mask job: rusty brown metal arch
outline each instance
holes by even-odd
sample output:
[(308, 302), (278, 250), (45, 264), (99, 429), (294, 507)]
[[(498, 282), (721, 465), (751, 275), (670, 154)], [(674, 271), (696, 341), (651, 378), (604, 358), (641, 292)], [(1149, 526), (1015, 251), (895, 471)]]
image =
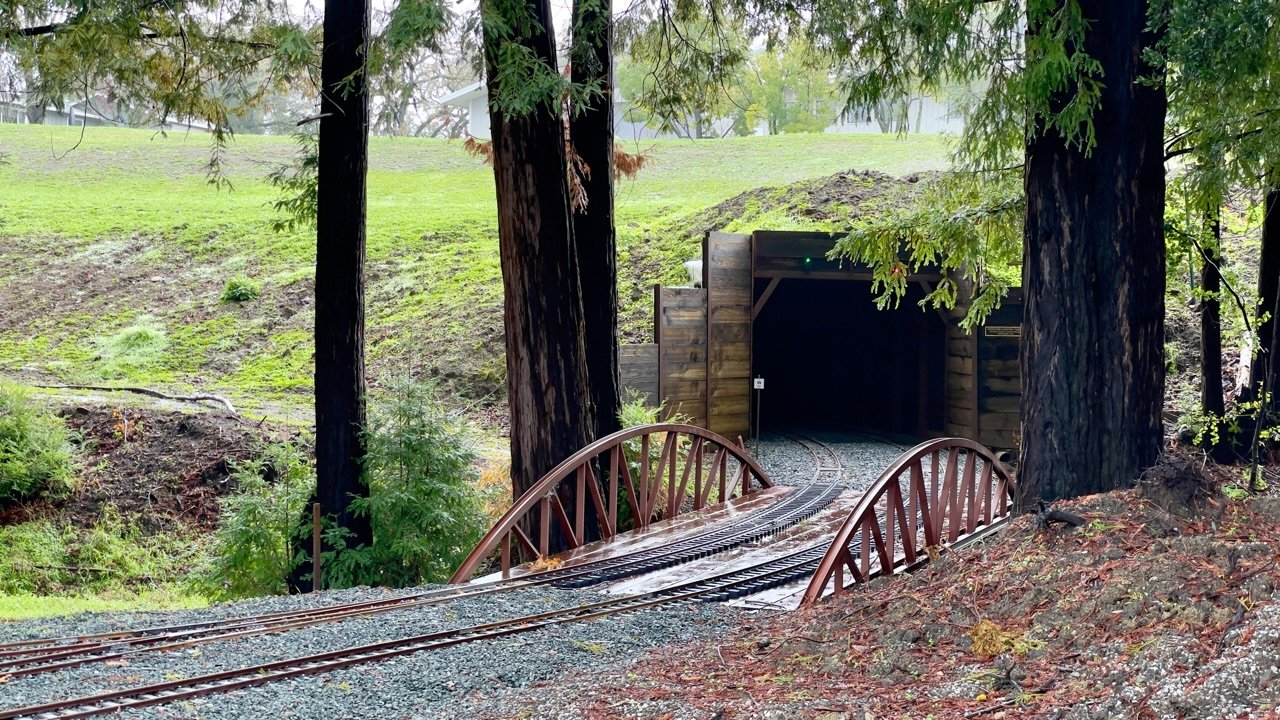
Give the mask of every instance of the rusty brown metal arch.
[(1013, 512), (1016, 493), (1015, 481), (1002, 463), (985, 446), (965, 438), (941, 438), (923, 442), (902, 455), (878, 478), (842, 524), (814, 574), (800, 604), (816, 603), (831, 585), (837, 594), (852, 584), (865, 582), (876, 576), (907, 571), (927, 561), (936, 552), (990, 527)]
[[(589, 503), (603, 540), (625, 530), (647, 527), (655, 518), (669, 518), (774, 485), (770, 478), (740, 444), (703, 428), (687, 424), (661, 423), (625, 429), (597, 441), (564, 460), (521, 496), (473, 549), (449, 581), (453, 583), (467, 582), (494, 551), (500, 549), (502, 575), (507, 578), (515, 552), (530, 560), (549, 555), (553, 521), (573, 549), (584, 543)], [(576, 482), (575, 506), (567, 509), (556, 491), (565, 481)], [(631, 511), (632, 528), (619, 528), (620, 499), (624, 499)], [(521, 526), (530, 514), (539, 539), (535, 544)], [(597, 467), (605, 478), (597, 478)]]

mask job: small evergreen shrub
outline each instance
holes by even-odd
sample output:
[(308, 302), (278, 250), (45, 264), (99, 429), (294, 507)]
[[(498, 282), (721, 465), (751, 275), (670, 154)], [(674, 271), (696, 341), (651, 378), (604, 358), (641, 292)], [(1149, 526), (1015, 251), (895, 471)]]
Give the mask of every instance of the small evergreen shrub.
[(235, 465), (232, 476), (238, 490), (222, 500), (219, 526), (215, 534), (210, 562), (196, 576), (196, 586), (209, 597), (227, 599), (285, 593), (288, 574), (306, 558), (293, 555), (292, 538), (308, 531), (303, 522), (306, 506), (315, 489), (314, 466), (305, 448), (296, 443), (276, 443), (266, 447), (258, 459)]
[(367, 478), (370, 484), (370, 498), (357, 501), (357, 511), (369, 513), (374, 535), (374, 547), (363, 551), (362, 562), (350, 563), (354, 577), (343, 578), (325, 571), (326, 582), (404, 586), (445, 581), (484, 534), (489, 524), (478, 485), (478, 457), (465, 427), (441, 405), (432, 386), (413, 381), (399, 382), (372, 407), (368, 432)]
[(43, 494), (58, 496), (69, 492), (74, 486), (74, 453), (70, 440), (70, 434), (61, 418), (52, 413), (40, 411), (30, 406), (26, 392), (15, 386), (0, 383), (0, 503), (27, 499)]
[(221, 297), (222, 302), (246, 302), (257, 298), (261, 292), (261, 288), (259, 284), (244, 276), (238, 276), (230, 279), (226, 282)]

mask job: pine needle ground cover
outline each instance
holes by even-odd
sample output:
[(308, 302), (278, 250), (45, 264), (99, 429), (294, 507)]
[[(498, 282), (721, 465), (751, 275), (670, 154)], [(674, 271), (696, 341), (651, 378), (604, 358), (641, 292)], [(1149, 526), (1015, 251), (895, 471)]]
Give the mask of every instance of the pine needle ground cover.
[[(26, 383), (125, 383), (224, 393), (245, 410), (306, 415), (311, 390), (313, 237), (309, 229), (273, 233), (275, 191), (265, 179), (272, 170), (293, 160), (297, 145), (288, 137), (239, 136), (223, 164), (233, 189), (214, 189), (204, 175), (210, 147), (204, 135), (101, 128), (69, 128), (0, 125), (0, 181), (8, 188), (0, 207), (0, 284), (9, 289), (0, 299), (0, 375)], [(505, 386), (500, 306), (501, 290), (491, 169), (466, 153), (462, 142), (398, 138), (372, 138), (369, 185), (368, 340), (370, 373), (376, 383), (405, 372), (437, 378), (456, 404), (484, 405), (501, 396)], [(651, 157), (637, 180), (621, 182), (617, 197), (624, 335), (637, 338), (647, 332), (652, 283), (684, 281), (682, 262), (699, 254), (695, 215), (744, 191), (822, 177), (854, 167), (897, 175), (943, 168), (947, 150), (942, 138), (814, 134), (702, 141), (662, 141), (624, 148)], [(776, 211), (765, 219), (772, 229), (813, 227), (814, 219)], [(255, 288), (227, 301), (228, 286)]]
[(1020, 517), (1006, 533), (942, 558), (909, 576), (878, 580), (811, 609), (748, 620), (736, 634), (710, 643), (674, 646), (639, 659), (623, 677), (556, 680), (557, 691), (577, 698), (572, 710), (583, 717), (662, 716), (721, 718), (790, 717), (835, 720), (1002, 718), (1052, 718), (1076, 720), (1129, 717), (1273, 717), (1280, 705), (1280, 595), (1280, 495), (1261, 496), (1240, 503), (1215, 492), (1184, 495), (1157, 487), (1095, 496), (1060, 505), (1087, 520), (1082, 528), (1044, 532), (1036, 528), (1034, 515)]

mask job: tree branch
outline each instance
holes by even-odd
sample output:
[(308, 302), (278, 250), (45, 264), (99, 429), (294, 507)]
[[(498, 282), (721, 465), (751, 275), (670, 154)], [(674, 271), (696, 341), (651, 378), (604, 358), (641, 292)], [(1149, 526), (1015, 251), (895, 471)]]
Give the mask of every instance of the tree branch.
[(58, 385), (33, 385), (33, 387), (44, 389), (66, 389), (111, 392), (131, 392), (161, 399), (183, 402), (198, 403), (202, 401), (210, 401), (220, 403), (231, 415), (239, 415), (231, 402), (225, 398), (217, 395), (199, 393), (185, 396), (179, 395), (172, 395), (148, 388), (125, 386)]

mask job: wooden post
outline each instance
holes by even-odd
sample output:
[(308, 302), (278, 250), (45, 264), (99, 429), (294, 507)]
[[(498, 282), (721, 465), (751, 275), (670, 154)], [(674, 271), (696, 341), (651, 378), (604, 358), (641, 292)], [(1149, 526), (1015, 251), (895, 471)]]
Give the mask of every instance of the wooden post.
[(312, 576), (312, 592), (318, 591), (321, 587), (321, 562), (322, 540), (321, 505), (317, 502), (312, 504), (312, 542), (313, 567)]

